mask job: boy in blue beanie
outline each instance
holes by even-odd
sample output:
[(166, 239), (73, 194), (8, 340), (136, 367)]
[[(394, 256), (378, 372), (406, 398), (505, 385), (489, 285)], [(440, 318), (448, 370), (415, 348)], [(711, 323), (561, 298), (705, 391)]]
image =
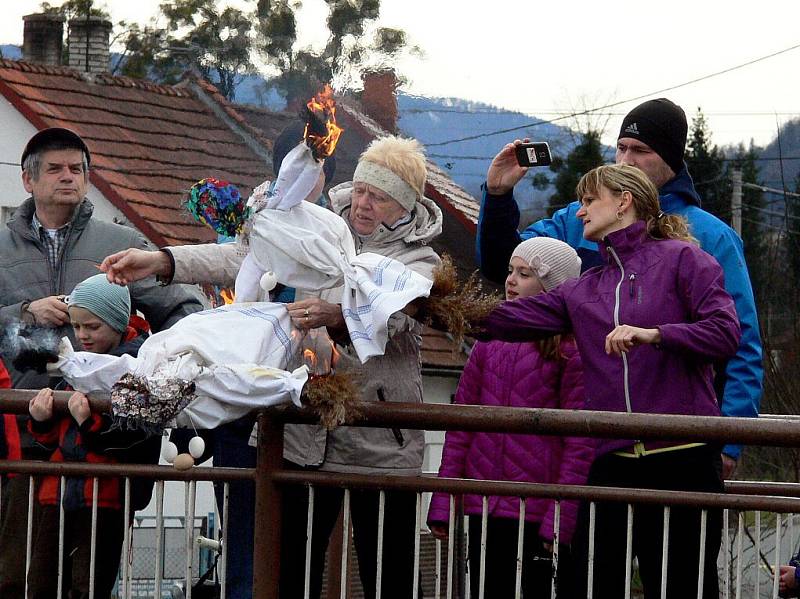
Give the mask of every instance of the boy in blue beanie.
[[(68, 596), (89, 597), (92, 507), (94, 499), (94, 478), (68, 477), (62, 490), (58, 476), (46, 476), (41, 482), (38, 494), (41, 511), (39, 533), (33, 548), (28, 582), (31, 597), (51, 597), (56, 595), (56, 579), (52, 574), (53, 564), (58, 564), (59, 506), (64, 503), (64, 586)], [(52, 451), (50, 462), (116, 463), (122, 461), (157, 464), (161, 437), (146, 438), (145, 433), (113, 429), (110, 415), (93, 412), (85, 395), (76, 391), (68, 401), (70, 416), (53, 417), (53, 391), (45, 387), (31, 400), (29, 428), (37, 443)], [(84, 351), (111, 355), (136, 354), (147, 333), (130, 326), (131, 301), (128, 289), (108, 282), (105, 275), (98, 274), (78, 284), (67, 300), (69, 315), (76, 337)], [(117, 577), (125, 526), (129, 526), (123, 511), (123, 480), (116, 478), (100, 478), (97, 487), (97, 531), (94, 576), (94, 596), (100, 599), (109, 598)], [(131, 510), (143, 509), (150, 500), (153, 482), (133, 479), (131, 487)]]

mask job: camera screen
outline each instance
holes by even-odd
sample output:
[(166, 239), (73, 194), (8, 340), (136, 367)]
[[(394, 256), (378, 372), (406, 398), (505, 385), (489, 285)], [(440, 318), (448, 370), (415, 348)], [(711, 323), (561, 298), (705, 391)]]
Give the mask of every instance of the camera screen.
[(526, 150), (528, 161), (531, 164), (535, 164), (538, 162), (536, 154), (536, 148), (534, 147), (527, 147)]

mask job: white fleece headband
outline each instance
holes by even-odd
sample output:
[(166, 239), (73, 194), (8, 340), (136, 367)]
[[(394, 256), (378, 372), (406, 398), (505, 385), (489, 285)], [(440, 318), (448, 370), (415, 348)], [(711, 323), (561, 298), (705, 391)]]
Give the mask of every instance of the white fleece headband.
[(412, 212), (418, 197), (418, 193), (405, 181), (390, 169), (367, 160), (360, 160), (353, 175), (353, 182), (361, 182), (374, 186), (387, 194), (401, 205), (407, 211)]

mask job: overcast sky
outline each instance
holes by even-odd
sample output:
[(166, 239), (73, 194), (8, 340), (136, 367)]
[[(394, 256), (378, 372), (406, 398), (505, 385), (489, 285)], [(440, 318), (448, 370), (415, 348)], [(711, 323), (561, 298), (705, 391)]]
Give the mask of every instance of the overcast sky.
[[(563, 112), (608, 104), (648, 94), (730, 68), (800, 44), (800, 2), (793, 0), (728, 1), (674, 0), (659, 3), (628, 0), (601, 2), (510, 0), (468, 2), (449, 0), (382, 0), (381, 25), (404, 28), (425, 57), (403, 61), (399, 69), (409, 80), (407, 92), (432, 96), (450, 96), (481, 101), (551, 119)], [(775, 137), (776, 123), (800, 115), (800, 47), (775, 57), (661, 94), (681, 104), (691, 117), (699, 105), (708, 116), (715, 144), (755, 141), (763, 145)], [(39, 11), (40, 0), (4, 0), (0, 43), (22, 43), (22, 15)], [(115, 22), (122, 19), (143, 22), (156, 13), (160, 0), (96, 0), (96, 5), (107, 8)], [(324, 0), (304, 0), (300, 23), (302, 45), (325, 43)], [(623, 115), (635, 102), (610, 109), (607, 139), (613, 140)]]

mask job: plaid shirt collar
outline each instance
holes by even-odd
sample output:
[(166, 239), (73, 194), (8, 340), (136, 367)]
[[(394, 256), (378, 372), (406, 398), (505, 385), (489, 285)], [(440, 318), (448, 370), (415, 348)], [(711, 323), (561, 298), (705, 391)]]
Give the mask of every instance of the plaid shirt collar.
[(54, 230), (49, 230), (44, 227), (34, 211), (31, 222), (31, 226), (34, 232), (47, 249), (48, 260), (51, 266), (55, 269), (59, 258), (60, 253), (70, 229), (71, 221), (68, 223)]

